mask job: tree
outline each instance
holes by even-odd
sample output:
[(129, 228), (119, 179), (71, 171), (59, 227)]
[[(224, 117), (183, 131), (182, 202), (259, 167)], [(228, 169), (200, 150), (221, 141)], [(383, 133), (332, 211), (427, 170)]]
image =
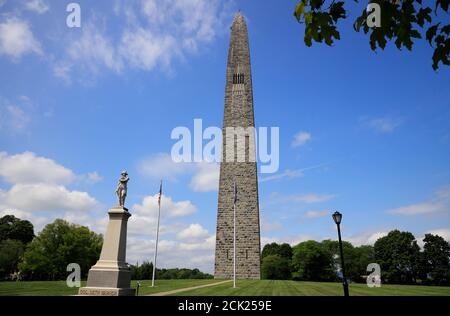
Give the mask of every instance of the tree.
[(20, 260), (23, 254), (24, 250), (24, 246), (22, 242), (18, 240), (7, 239), (7, 240), (0, 241), (0, 279), (4, 279), (9, 278), (9, 275), (17, 271), (17, 267)]
[[(365, 246), (355, 247), (349, 242), (343, 240), (343, 248), (346, 272), (347, 278), (353, 281), (357, 282), (361, 282), (365, 279), (362, 278), (367, 274), (367, 268), (368, 264), (374, 262), (374, 252), (372, 246)], [(324, 247), (329, 253), (336, 271), (340, 270), (341, 264), (339, 245), (339, 241), (329, 240), (323, 240), (322, 243)]]
[(281, 243), (279, 250), (279, 254), (281, 257), (289, 259), (289, 260), (293, 258), (292, 257), (293, 253), (292, 248), (289, 244), (285, 243), (283, 243), (282, 245)]
[(90, 267), (98, 260), (103, 242), (102, 236), (91, 231), (86, 227), (72, 224), (60, 219), (56, 219), (52, 224), (48, 224), (28, 246), (24, 254), (23, 262), (19, 264), (19, 268), (28, 278), (35, 279), (64, 279), (67, 275), (66, 267), (70, 263), (75, 263), (79, 264), (81, 268), (82, 276), (86, 276)]
[(291, 278), (291, 272), (290, 261), (288, 258), (277, 255), (270, 255), (265, 257), (262, 261), (261, 269), (262, 277), (263, 279), (286, 280)]
[[(335, 272), (336, 273), (341, 270), (341, 262), (340, 253), (339, 242), (334, 240), (323, 240), (321, 243), (328, 254), (332, 263), (332, 266)], [(355, 259), (354, 256), (354, 247), (350, 242), (342, 241), (343, 248), (346, 272), (346, 277), (349, 279), (354, 280), (355, 276), (359, 276), (359, 272), (355, 271), (354, 265), (353, 263)]]
[(24, 244), (28, 244), (34, 237), (34, 231), (33, 226), (30, 222), (26, 220), (22, 220), (12, 215), (4, 215), (0, 220), (0, 241), (6, 240), (8, 239), (21, 241)]
[(274, 243), (267, 244), (264, 246), (262, 251), (261, 258), (263, 259), (268, 256), (273, 255), (277, 255), (279, 251), (280, 246), (277, 243), (273, 242)]
[(426, 234), (424, 239), (423, 256), (423, 266), (422, 268), (428, 278), (430, 283), (438, 285), (450, 285), (450, 244), (440, 236), (430, 234)]
[(376, 263), (375, 258), (374, 247), (370, 245), (363, 245), (359, 247), (354, 247), (353, 252), (353, 259), (352, 265), (351, 276), (354, 281), (359, 281), (361, 282), (366, 280), (361, 277), (368, 274), (367, 268), (370, 263)]
[[(371, 0), (369, 4), (380, 6), (368, 11), (365, 2), (362, 14), (354, 21), (354, 29), (358, 32), (362, 29), (365, 34), (370, 33), (370, 47), (374, 52), (378, 48), (385, 49), (388, 40), (394, 40), (396, 47), (400, 50), (404, 47), (411, 51), (415, 40), (425, 38), (434, 49), (432, 60), (432, 66), (435, 71), (439, 68), (439, 64), (450, 66), (450, 24), (443, 23), (447, 18), (450, 0), (436, 0), (434, 8), (427, 5), (421, 0)], [(347, 10), (344, 6), (344, 1), (306, 0), (300, 0), (296, 6), (294, 14), (298, 22), (305, 25), (304, 41), (307, 46), (311, 46), (313, 41), (321, 43), (325, 42), (328, 46), (332, 46), (335, 40), (340, 40), (340, 33), (337, 28), (338, 21), (347, 18)], [(367, 22), (371, 20), (380, 8), (380, 25), (376, 27), (370, 27)]]
[(419, 270), (420, 254), (420, 249), (413, 234), (409, 232), (402, 232), (398, 230), (392, 230), (388, 235), (377, 240), (374, 245), (375, 261), (380, 265), (382, 273), (382, 280), (389, 283), (408, 284), (416, 282)]
[(266, 256), (273, 255), (278, 255), (278, 256), (290, 259), (292, 258), (292, 249), (290, 245), (286, 243), (284, 243), (280, 245), (274, 242), (275, 243), (267, 244), (265, 245), (262, 252), (261, 257), (263, 260)]
[(329, 253), (322, 244), (316, 241), (310, 240), (297, 244), (293, 249), (293, 256), (292, 260), (293, 272), (293, 278), (299, 280), (322, 281), (330, 281), (336, 278), (332, 259)]

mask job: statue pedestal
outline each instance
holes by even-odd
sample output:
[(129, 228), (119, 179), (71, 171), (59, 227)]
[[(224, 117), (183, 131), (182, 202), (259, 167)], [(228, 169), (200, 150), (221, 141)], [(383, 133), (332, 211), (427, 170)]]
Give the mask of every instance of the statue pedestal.
[(89, 271), (87, 283), (87, 287), (79, 288), (79, 295), (106, 296), (130, 296), (135, 294), (135, 289), (130, 288), (131, 280), (131, 273), (128, 265), (125, 260), (126, 256), (127, 221), (131, 215), (126, 208), (117, 207), (109, 210), (109, 221), (106, 232), (101, 253), (100, 258), (97, 262)]

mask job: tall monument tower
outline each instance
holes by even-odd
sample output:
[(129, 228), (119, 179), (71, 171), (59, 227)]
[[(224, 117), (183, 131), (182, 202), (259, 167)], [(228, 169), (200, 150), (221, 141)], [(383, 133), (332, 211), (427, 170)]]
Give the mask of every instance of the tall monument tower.
[[(229, 161), (226, 154), (227, 143), (230, 139), (227, 131), (231, 128), (243, 128), (247, 130), (254, 128), (253, 96), (250, 57), (247, 27), (244, 17), (238, 12), (233, 21), (228, 57), (226, 80), (222, 154), (223, 158), (220, 169), (215, 260), (215, 278), (233, 278), (233, 236), (234, 182), (236, 182), (237, 189), (236, 214), (236, 276), (240, 279), (260, 279), (260, 232), (257, 170), (256, 159), (250, 159), (256, 156), (254, 134), (247, 134), (242, 138), (233, 135), (232, 140), (234, 144), (229, 144), (236, 150), (231, 154), (236, 158)], [(239, 151), (240, 146), (245, 149), (243, 162), (238, 157), (243, 155)]]

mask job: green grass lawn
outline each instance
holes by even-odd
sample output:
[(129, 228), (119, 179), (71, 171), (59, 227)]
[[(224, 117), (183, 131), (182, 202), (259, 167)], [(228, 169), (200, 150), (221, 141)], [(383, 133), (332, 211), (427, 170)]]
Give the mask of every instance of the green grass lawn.
[[(342, 283), (310, 282), (267, 280), (256, 281), (248, 280), (238, 280), (236, 289), (232, 289), (232, 283), (229, 283), (207, 288), (198, 289), (190, 291), (178, 293), (175, 295), (184, 296), (211, 296), (215, 295), (222, 296), (277, 296), (281, 295), (288, 296), (338, 296), (343, 295)], [(443, 287), (408, 285), (383, 285), (379, 288), (370, 288), (365, 284), (349, 284), (350, 295), (357, 296), (414, 296), (418, 295), (423, 296), (450, 296), (450, 287)]]
[[(0, 282), (0, 296), (53, 296), (76, 295), (78, 292), (78, 288), (68, 288), (65, 281), (30, 281), (28, 282)], [(217, 280), (206, 279), (204, 280), (157, 280), (154, 287), (152, 289), (150, 280), (140, 281), (141, 284), (139, 292), (139, 296), (144, 295), (172, 290), (180, 288), (187, 288), (189, 287), (217, 282)], [(136, 288), (137, 286), (136, 281), (132, 281), (131, 287)], [(82, 282), (82, 286), (86, 286), (86, 282)]]
[[(283, 281), (261, 280), (262, 281), (238, 280), (236, 289), (232, 289), (232, 282), (210, 287), (187, 291), (174, 294), (181, 296), (275, 296), (281, 295), (294, 296), (316, 296), (321, 295), (334, 296), (338, 296), (342, 295), (342, 285), (337, 283)], [(39, 295), (57, 296), (66, 295), (77, 295), (78, 288), (67, 288), (65, 281), (35, 281), (33, 282), (0, 282), (0, 296)], [(370, 296), (392, 296), (417, 295), (424, 296), (428, 295), (437, 296), (439, 295), (450, 296), (450, 287), (444, 287), (404, 285), (384, 285), (380, 288), (369, 288), (364, 284), (350, 284), (350, 295), (355, 296), (367, 295)], [(218, 280), (159, 280), (154, 288), (150, 287), (152, 281), (141, 281), (141, 287), (138, 295), (144, 295), (218, 282)], [(132, 281), (132, 287), (136, 288), (136, 282)], [(84, 281), (81, 286), (85, 286)]]

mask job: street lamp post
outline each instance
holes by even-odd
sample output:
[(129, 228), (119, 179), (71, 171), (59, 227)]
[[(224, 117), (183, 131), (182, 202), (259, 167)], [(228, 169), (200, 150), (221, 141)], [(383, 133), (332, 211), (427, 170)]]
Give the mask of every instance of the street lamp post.
[(335, 223), (336, 223), (338, 232), (339, 243), (341, 262), (342, 268), (343, 286), (344, 292), (344, 296), (349, 296), (348, 284), (347, 282), (345, 270), (345, 266), (344, 259), (342, 242), (341, 237), (340, 225), (342, 218), (342, 214), (336, 211), (332, 216)]

